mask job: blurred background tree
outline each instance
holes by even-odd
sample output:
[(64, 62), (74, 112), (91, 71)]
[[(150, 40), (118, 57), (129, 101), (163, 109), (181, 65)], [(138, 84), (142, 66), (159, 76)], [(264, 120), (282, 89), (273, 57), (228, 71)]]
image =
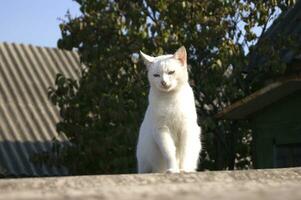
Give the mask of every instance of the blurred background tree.
[[(213, 170), (228, 169), (244, 169), (252, 167), (251, 152), (251, 132), (247, 122), (240, 122), (217, 120), (214, 115), (232, 102), (245, 96), (255, 89), (251, 84), (246, 82), (241, 72), (248, 63), (247, 54), (265, 32), (274, 19), (291, 5), (294, 1), (276, 0), (259, 1), (239, 0), (216, 0), (190, 1), (162, 0), (158, 1), (148, 0), (121, 1), (113, 0), (76, 0), (83, 15), (73, 18), (69, 13), (60, 26), (63, 37), (58, 41), (58, 48), (78, 51), (83, 66), (80, 80), (72, 80), (58, 74), (54, 87), (49, 89), (49, 96), (52, 102), (59, 107), (62, 120), (57, 125), (57, 129), (60, 134), (65, 134), (70, 141), (70, 145), (64, 146), (56, 146), (56, 164), (63, 164), (70, 170), (71, 174), (86, 174), (131, 173), (136, 172), (136, 165), (135, 152), (138, 130), (146, 109), (147, 103), (148, 85), (146, 75), (146, 70), (138, 55), (139, 49), (154, 56), (167, 53), (172, 53), (183, 44), (187, 50), (191, 84), (194, 90), (199, 120), (203, 130), (202, 140), (203, 148), (199, 170), (209, 169)], [(267, 73), (278, 73), (272, 70)]]

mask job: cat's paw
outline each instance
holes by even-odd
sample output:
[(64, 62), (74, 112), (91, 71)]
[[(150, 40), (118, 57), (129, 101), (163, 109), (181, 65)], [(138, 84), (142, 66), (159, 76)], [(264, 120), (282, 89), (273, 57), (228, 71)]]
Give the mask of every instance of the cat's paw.
[(180, 172), (183, 173), (192, 173), (197, 171), (193, 169), (192, 169), (180, 169)]
[(180, 171), (180, 170), (175, 168), (171, 168), (167, 170), (166, 173), (179, 173)]

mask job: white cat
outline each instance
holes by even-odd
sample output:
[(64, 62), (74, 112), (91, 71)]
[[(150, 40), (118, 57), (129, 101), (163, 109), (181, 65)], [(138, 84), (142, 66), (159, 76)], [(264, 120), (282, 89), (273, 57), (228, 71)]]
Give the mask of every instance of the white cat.
[(196, 170), (198, 163), (201, 146), (200, 138), (201, 130), (197, 123), (197, 117), (193, 92), (188, 82), (187, 60), (187, 56), (185, 47), (180, 47), (174, 55), (166, 55), (155, 57), (149, 56), (140, 52), (148, 71), (148, 79), (150, 84), (149, 103), (144, 119), (141, 125), (139, 135), (137, 147), (138, 173), (164, 172), (176, 173), (181, 172), (192, 172)]

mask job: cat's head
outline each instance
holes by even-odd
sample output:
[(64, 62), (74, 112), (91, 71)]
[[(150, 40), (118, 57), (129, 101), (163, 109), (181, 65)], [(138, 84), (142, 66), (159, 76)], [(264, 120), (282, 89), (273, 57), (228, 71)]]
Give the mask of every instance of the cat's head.
[(148, 79), (152, 88), (156, 89), (163, 92), (169, 92), (175, 90), (180, 87), (184, 84), (188, 82), (187, 61), (187, 55), (186, 50), (184, 46), (180, 47), (173, 55), (165, 55), (154, 57), (147, 55), (140, 51), (140, 53), (147, 68), (148, 74)]

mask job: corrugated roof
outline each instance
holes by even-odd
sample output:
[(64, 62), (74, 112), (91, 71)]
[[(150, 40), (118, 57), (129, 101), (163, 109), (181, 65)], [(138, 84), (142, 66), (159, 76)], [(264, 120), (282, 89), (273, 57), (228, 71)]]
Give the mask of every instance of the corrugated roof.
[(48, 99), (47, 94), (49, 86), (53, 86), (55, 78), (57, 73), (61, 73), (68, 77), (74, 78), (78, 78), (80, 73), (80, 65), (78, 56), (76, 52), (65, 51), (52, 48), (46, 48), (29, 45), (2, 43), (0, 45), (0, 173), (10, 176), (42, 176), (63, 175), (67, 173), (66, 169), (60, 168), (51, 168), (44, 166), (38, 166), (31, 163), (30, 158), (33, 153), (50, 150), (51, 146), (51, 140), (57, 135), (56, 128), (56, 124), (59, 120), (59, 115), (58, 110)]

